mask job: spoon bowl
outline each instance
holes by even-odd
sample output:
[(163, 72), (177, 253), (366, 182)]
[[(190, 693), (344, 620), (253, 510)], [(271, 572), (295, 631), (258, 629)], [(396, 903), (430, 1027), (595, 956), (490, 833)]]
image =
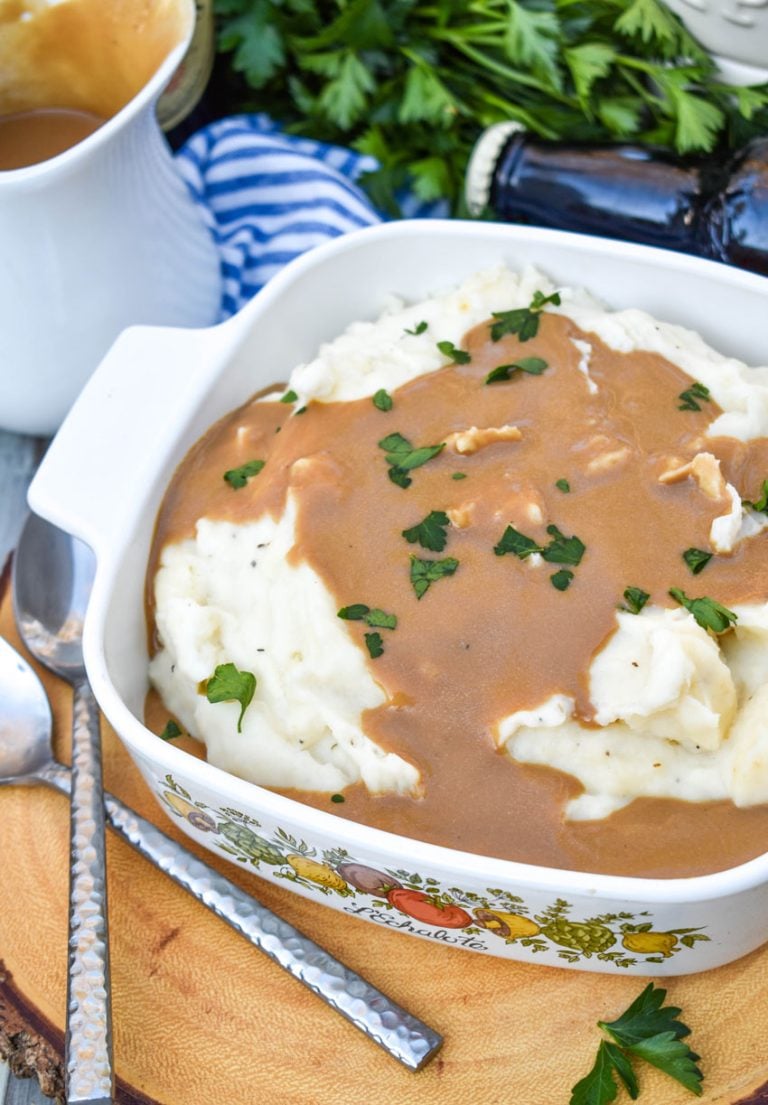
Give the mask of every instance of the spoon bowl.
[(20, 633), (33, 655), (53, 672), (71, 683), (85, 678), (82, 645), (83, 622), (95, 571), (95, 559), (89, 547), (36, 515), (30, 515), (20, 538), (15, 556), (13, 576), (13, 604)]
[(3, 704), (3, 711), (0, 717), (0, 783), (31, 784), (38, 781), (36, 775), (54, 760), (51, 742), (52, 717), (49, 703), (42, 684), (34, 671), (5, 640), (0, 638), (0, 700)]

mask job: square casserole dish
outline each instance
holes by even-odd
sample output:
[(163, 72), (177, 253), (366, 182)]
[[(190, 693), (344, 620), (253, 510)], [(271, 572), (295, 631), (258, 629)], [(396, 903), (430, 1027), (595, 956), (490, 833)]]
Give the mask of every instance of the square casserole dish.
[[(124, 332), (90, 380), (52, 444), (29, 492), (32, 509), (93, 546), (99, 564), (85, 629), (86, 665), (97, 699), (165, 812), (204, 847), (328, 907), (441, 944), (528, 962), (604, 972), (659, 976), (699, 972), (737, 959), (768, 940), (768, 854), (715, 874), (688, 878), (654, 879), (571, 872), (464, 853), (353, 823), (241, 780), (155, 737), (142, 723), (148, 664), (143, 590), (147, 559), (159, 502), (178, 462), (211, 424), (262, 388), (282, 379), (354, 320), (376, 318), (391, 293), (413, 301), (460, 282), (474, 272), (505, 261), (514, 270), (533, 263), (556, 283), (584, 286), (611, 308), (640, 307), (652, 315), (699, 331), (714, 348), (756, 365), (766, 359), (762, 340), (768, 309), (768, 280), (746, 272), (677, 253), (549, 230), (484, 223), (428, 220), (396, 222), (356, 232), (309, 252), (285, 268), (241, 312), (221, 325), (200, 331), (136, 326)], [(411, 889), (411, 912), (389, 908), (384, 896), (393, 886)], [(645, 939), (627, 939), (628, 928), (641, 929)]]

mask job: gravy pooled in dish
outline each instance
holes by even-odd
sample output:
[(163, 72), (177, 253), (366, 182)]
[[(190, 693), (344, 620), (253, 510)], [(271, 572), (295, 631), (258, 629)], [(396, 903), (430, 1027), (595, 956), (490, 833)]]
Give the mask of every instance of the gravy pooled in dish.
[(150, 704), (147, 717), (161, 728), (169, 713), (206, 746), (211, 763), (343, 817), (462, 850), (555, 867), (665, 877), (719, 870), (761, 853), (768, 847), (768, 373), (722, 357), (692, 334), (635, 311), (608, 313), (582, 293), (556, 288), (538, 273), (496, 270), (474, 276), (453, 292), (354, 326), (293, 373), (287, 387), (256, 398), (215, 425), (180, 464), (160, 511), (148, 576), (149, 623), (155, 628), (151, 677), (165, 705)]

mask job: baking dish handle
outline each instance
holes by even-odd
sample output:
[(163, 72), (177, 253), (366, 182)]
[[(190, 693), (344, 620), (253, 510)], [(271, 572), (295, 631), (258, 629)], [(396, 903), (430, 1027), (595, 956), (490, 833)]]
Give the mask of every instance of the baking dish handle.
[(110, 544), (113, 534), (126, 526), (131, 505), (143, 497), (135, 492), (152, 481), (158, 471), (158, 452), (165, 440), (172, 447), (168, 424), (178, 425), (199, 407), (217, 374), (229, 343), (222, 334), (223, 326), (206, 329), (188, 329), (138, 326), (123, 331), (85, 386), (53, 440), (30, 487), (28, 499), (32, 510), (90, 545), (97, 555)]

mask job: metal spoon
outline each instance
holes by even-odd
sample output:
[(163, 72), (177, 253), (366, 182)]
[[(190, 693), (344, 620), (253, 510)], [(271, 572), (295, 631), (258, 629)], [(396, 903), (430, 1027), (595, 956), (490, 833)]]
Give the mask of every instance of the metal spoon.
[[(432, 1059), (442, 1044), (442, 1037), (304, 935), (107, 792), (104, 797), (108, 823), (133, 847), (239, 933), (410, 1070), (418, 1071)], [(70, 769), (54, 760), (51, 744), (51, 714), (45, 690), (30, 665), (0, 637), (0, 784), (45, 784), (69, 795), (71, 783)]]
[(114, 1096), (107, 899), (105, 829), (98, 706), (87, 679), (82, 652), (82, 629), (96, 564), (90, 548), (35, 515), (29, 516), (17, 545), (12, 572), (14, 610), (20, 636), (34, 657), (73, 686), (72, 762), (67, 1012), (65, 1039), (65, 1089), (67, 1105), (111, 1105)]

